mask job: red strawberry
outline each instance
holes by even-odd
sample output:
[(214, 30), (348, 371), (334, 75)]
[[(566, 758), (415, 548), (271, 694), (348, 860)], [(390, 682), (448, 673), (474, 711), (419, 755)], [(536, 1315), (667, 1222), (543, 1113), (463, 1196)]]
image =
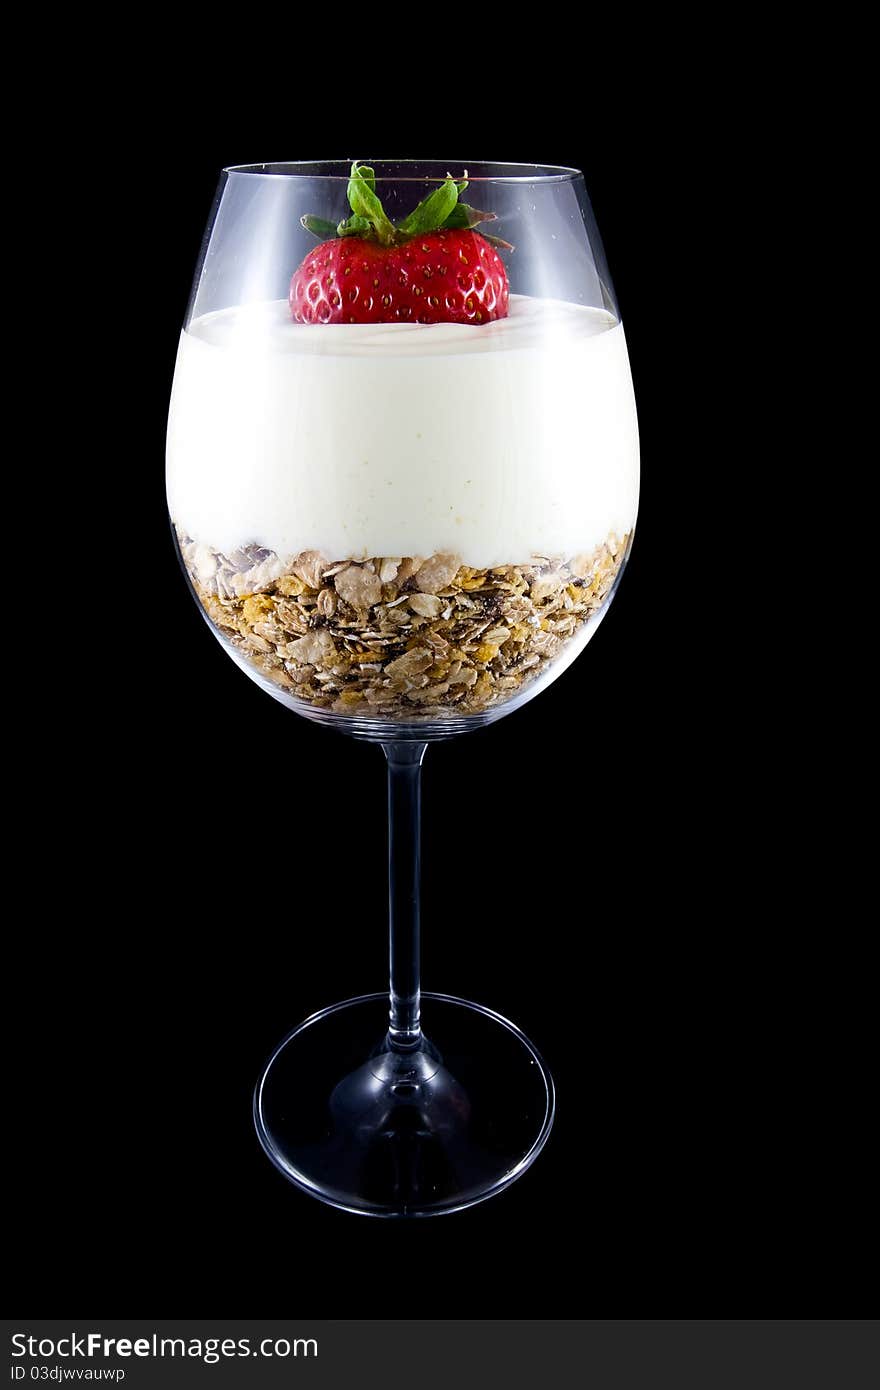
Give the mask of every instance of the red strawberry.
[(289, 296), (291, 314), (296, 322), (319, 324), (399, 322), (481, 324), (508, 315), (509, 287), (506, 270), (496, 250), (478, 233), (468, 230), (439, 230), (421, 236), (401, 246), (386, 247), (353, 236), (325, 242), (309, 253), (292, 277)]
[[(308, 253), (292, 277), (289, 293), (290, 314), (298, 323), (323, 324), (397, 322), (483, 324), (508, 315), (509, 287), (506, 269), (493, 244), (470, 228), (492, 217), (457, 201), (466, 184), (448, 179), (396, 226), (389, 221), (376, 194), (373, 170), (354, 164), (349, 187), (353, 215), (339, 226), (337, 239), (327, 240)], [(302, 224), (322, 236), (334, 230), (332, 224), (307, 216)]]

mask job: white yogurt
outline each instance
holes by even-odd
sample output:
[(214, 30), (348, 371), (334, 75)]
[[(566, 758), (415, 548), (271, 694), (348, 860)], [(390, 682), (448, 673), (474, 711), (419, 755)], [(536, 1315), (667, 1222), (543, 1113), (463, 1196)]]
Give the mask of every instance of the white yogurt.
[(315, 549), (331, 559), (454, 553), (473, 568), (526, 561), (533, 554), (569, 556), (591, 550), (613, 532), (621, 535), (634, 527), (638, 501), (639, 455), (635, 405), (623, 326), (605, 310), (512, 295), (509, 317), (481, 327), (450, 325), (296, 325), (284, 301), (230, 308), (200, 317), (181, 335), (168, 425), (167, 482), (171, 519), (195, 541), (226, 552), (254, 542), (284, 556)]

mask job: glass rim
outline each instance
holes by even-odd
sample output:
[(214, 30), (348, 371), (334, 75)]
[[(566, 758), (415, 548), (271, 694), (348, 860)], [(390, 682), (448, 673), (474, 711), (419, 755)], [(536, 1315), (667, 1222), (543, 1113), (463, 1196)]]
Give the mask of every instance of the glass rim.
[[(374, 161), (378, 165), (394, 164), (405, 167), (426, 164), (442, 165), (450, 170), (461, 169), (462, 173), (454, 176), (461, 179), (472, 161), (477, 167), (489, 167), (503, 171), (518, 171), (486, 174), (467, 175), (469, 183), (547, 184), (573, 182), (583, 176), (583, 172), (575, 167), (502, 161), (383, 159)], [(222, 173), (263, 178), (299, 178), (348, 183), (352, 160), (311, 160), (307, 161), (279, 161), (223, 166)], [(422, 183), (434, 181), (443, 182), (445, 175), (420, 175), (402, 173), (398, 174), (376, 174), (376, 183)], [(339, 165), (340, 173), (309, 172), (321, 169), (329, 165)]]

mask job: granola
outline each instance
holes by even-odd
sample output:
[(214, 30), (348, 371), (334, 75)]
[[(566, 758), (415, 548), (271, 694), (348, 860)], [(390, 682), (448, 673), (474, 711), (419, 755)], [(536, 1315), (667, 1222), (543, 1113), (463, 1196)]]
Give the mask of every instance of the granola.
[(254, 544), (225, 555), (180, 535), (183, 558), (201, 603), (221, 634), (270, 678), (296, 698), (338, 713), (396, 720), (481, 712), (507, 699), (546, 668), (604, 601), (622, 564), (629, 536), (612, 535), (595, 551), (568, 559), (534, 556), (526, 563), (479, 569), (463, 565), (455, 555), (329, 560), (312, 550), (286, 560)]

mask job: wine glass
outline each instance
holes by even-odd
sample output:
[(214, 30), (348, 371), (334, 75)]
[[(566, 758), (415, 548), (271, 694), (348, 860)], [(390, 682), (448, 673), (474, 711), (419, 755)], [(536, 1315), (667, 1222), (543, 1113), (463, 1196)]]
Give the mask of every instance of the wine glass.
[(626, 343), (582, 174), (564, 167), (468, 162), (383, 161), (371, 166), (330, 162), (247, 165), (224, 169), (201, 253), (178, 355), (169, 416), (167, 463), (169, 511), (183, 567), (205, 618), (234, 661), (265, 691), (301, 716), (382, 746), (387, 761), (389, 825), (390, 991), (339, 1002), (302, 1022), (275, 1049), (255, 1090), (254, 1113), (258, 1137), (277, 1168), (304, 1191), (339, 1208), (379, 1216), (430, 1215), (464, 1208), (505, 1188), (527, 1169), (547, 1140), (554, 1114), (554, 1083), (534, 1044), (499, 1012), (453, 996), (419, 992), (419, 775), (427, 744), (487, 725), (532, 699), (579, 655), (609, 608), (632, 542), (638, 503), (638, 435)]

